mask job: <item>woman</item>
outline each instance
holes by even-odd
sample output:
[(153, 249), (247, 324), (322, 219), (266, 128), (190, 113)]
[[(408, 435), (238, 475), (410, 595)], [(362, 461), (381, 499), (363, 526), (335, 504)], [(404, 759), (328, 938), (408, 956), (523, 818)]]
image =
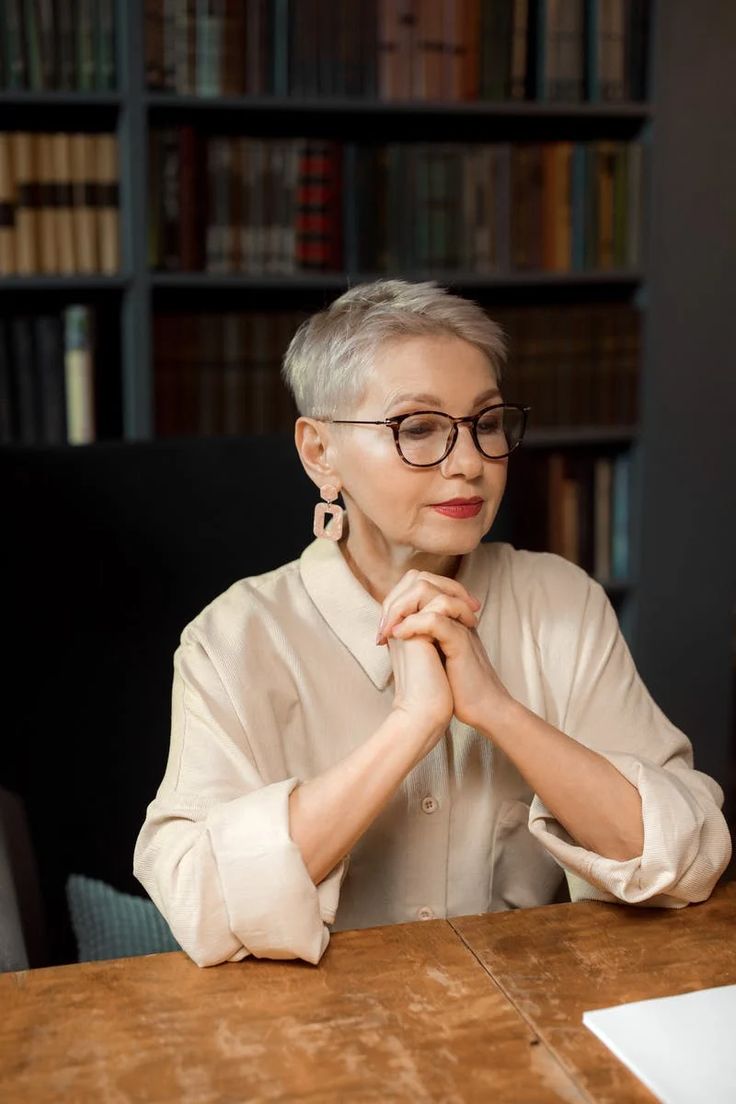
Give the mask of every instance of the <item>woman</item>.
[(253, 956), (319, 961), (334, 930), (546, 904), (567, 884), (570, 896), (672, 908), (707, 899), (732, 854), (720, 785), (694, 768), (691, 741), (663, 715), (642, 683), (603, 587), (579, 567), (555, 554), (520, 550), (505, 542), (480, 542), (492, 526), (504, 492), (510, 455), (522, 439), (527, 411), (502, 400), (504, 352), (503, 334), (479, 307), (431, 283), (385, 280), (353, 288), (299, 327), (285, 356), (283, 374), (299, 408), (294, 437), (302, 464), (325, 500), (315, 508), (314, 539), (295, 561), (234, 583), (185, 626), (174, 659), (171, 744), (166, 772), (137, 840), (133, 868), (185, 951), (201, 966)]

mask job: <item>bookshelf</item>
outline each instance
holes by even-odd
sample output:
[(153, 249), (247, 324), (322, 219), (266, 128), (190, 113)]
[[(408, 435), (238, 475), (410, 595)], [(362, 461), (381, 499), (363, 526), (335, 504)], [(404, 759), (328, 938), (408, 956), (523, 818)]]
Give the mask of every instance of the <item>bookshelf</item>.
[[(241, 310), (270, 311), (277, 300), (290, 312), (316, 310), (349, 285), (387, 274), (354, 266), (342, 271), (271, 273), (153, 270), (149, 263), (149, 135), (158, 130), (190, 126), (201, 135), (262, 139), (321, 138), (346, 143), (441, 143), (642, 142), (647, 158), (645, 188), (650, 208), (641, 263), (598, 271), (479, 271), (406, 266), (391, 273), (411, 279), (434, 278), (476, 299), (492, 313), (607, 304), (635, 307), (642, 324), (637, 416), (624, 423), (570, 425), (531, 424), (514, 477), (521, 488), (535, 464), (558, 452), (579, 462), (601, 456), (630, 458), (629, 574), (604, 580), (640, 669), (657, 700), (705, 749), (703, 768), (724, 780), (733, 755), (733, 710), (729, 663), (722, 667), (730, 639), (730, 620), (714, 602), (685, 601), (686, 618), (663, 614), (682, 579), (694, 572), (721, 582), (720, 592), (734, 594), (729, 565), (736, 561), (733, 513), (722, 509), (731, 494), (716, 441), (730, 441), (736, 412), (724, 386), (736, 337), (725, 289), (732, 285), (733, 257), (724, 252), (734, 217), (725, 197), (736, 193), (733, 92), (728, 59), (736, 41), (735, 12), (727, 0), (708, 0), (703, 6), (672, 0), (665, 14), (653, 2), (648, 71), (652, 96), (629, 102), (544, 101), (538, 98), (445, 102), (435, 99), (383, 100), (340, 93), (202, 95), (147, 87), (144, 0), (99, 0), (115, 10), (115, 88), (0, 91), (0, 130), (113, 132), (117, 137), (119, 168), (120, 268), (114, 275), (2, 275), (2, 317), (57, 311), (81, 301), (94, 308), (99, 335), (96, 408), (99, 442), (147, 442), (156, 438), (154, 337), (157, 317)], [(715, 396), (709, 440), (682, 470), (676, 424), (687, 417), (686, 395), (694, 362), (703, 391)], [(492, 537), (543, 548), (543, 533), (522, 540), (523, 495), (509, 493)], [(695, 522), (672, 523), (684, 507), (669, 479), (671, 469), (698, 508)], [(708, 643), (695, 654), (675, 643), (683, 630)], [(698, 333), (708, 333), (707, 364), (699, 358)], [(687, 688), (697, 684), (711, 688), (705, 704)], [(515, 350), (512, 343), (509, 386), (513, 388)]]
[[(97, 390), (94, 401), (95, 440), (151, 440), (165, 425), (156, 405), (173, 399), (157, 375), (156, 334), (166, 320), (241, 310), (273, 311), (277, 298), (295, 321), (353, 284), (387, 275), (435, 279), (475, 298), (503, 323), (509, 311), (519, 318), (536, 305), (585, 310), (610, 304), (637, 309), (646, 286), (640, 245), (636, 263), (616, 266), (610, 256), (604, 269), (577, 264), (576, 270), (548, 270), (523, 260), (523, 270), (506, 263), (470, 267), (399, 263), (390, 254), (376, 270), (359, 268), (345, 243), (340, 270), (221, 272), (212, 266), (151, 265), (149, 229), (153, 216), (150, 186), (152, 135), (189, 128), (203, 153), (218, 135), (223, 146), (246, 134), (256, 147), (281, 139), (324, 139), (359, 150), (383, 145), (409, 160), (429, 150), (427, 164), (438, 140), (445, 150), (506, 150), (506, 172), (514, 172), (515, 151), (557, 144), (648, 144), (653, 111), (637, 69), (621, 70), (642, 97), (635, 100), (594, 98), (593, 77), (579, 69), (576, 98), (545, 98), (541, 73), (551, 67), (552, 48), (545, 50), (542, 5), (530, 0), (531, 23), (523, 38), (525, 54), (519, 63), (518, 29), (511, 29), (508, 79), (516, 97), (463, 99), (461, 86), (468, 78), (466, 70), (450, 70), (451, 94), (436, 97), (439, 75), (433, 55), (412, 53), (416, 81), (407, 98), (397, 72), (363, 60), (373, 95), (345, 95), (336, 85), (348, 86), (355, 78), (347, 66), (337, 77), (322, 69), (315, 78), (308, 67), (314, 48), (290, 36), (287, 46), (295, 60), (305, 53), (307, 66), (287, 68), (276, 34), (273, 65), (255, 68), (228, 80), (228, 94), (215, 95), (211, 71), (199, 70), (198, 49), (209, 49), (202, 23), (187, 31), (175, 30), (173, 48), (162, 21), (170, 11), (176, 20), (192, 7), (117, 0), (85, 0), (77, 16), (85, 26), (69, 49), (80, 51), (76, 74), (87, 73), (85, 91), (73, 91), (68, 70), (65, 89), (18, 87), (0, 93), (0, 127), (39, 135), (65, 130), (116, 135), (119, 170), (119, 266), (116, 273), (16, 274), (5, 278), (7, 312), (33, 316), (84, 301), (95, 313), (106, 370), (91, 368)], [(539, 468), (549, 453), (624, 458), (639, 438), (635, 409), (626, 423), (552, 424), (555, 416), (533, 422), (525, 446)], [(345, 152), (342, 229), (347, 237), (350, 201), (363, 169), (349, 169)], [(604, 581), (620, 607), (631, 581), (629, 570)], [(203, 416), (199, 424), (180, 425), (180, 436), (217, 432), (216, 422)], [(261, 428), (284, 428), (292, 413), (280, 399), (280, 424)], [(97, 24), (108, 30), (114, 20), (114, 55)], [(494, 4), (479, 4), (480, 20), (487, 20)], [(240, 13), (250, 20), (257, 3), (244, 3)], [(442, 2), (421, 5), (431, 20)], [(598, 3), (579, 3), (579, 13), (598, 11)], [(274, 20), (286, 19), (287, 6), (274, 6)], [(32, 84), (31, 61), (25, 56), (25, 85)], [(314, 84), (330, 85), (331, 94), (314, 95)], [(597, 53), (587, 42), (577, 61)], [(514, 389), (514, 351), (512, 339), (510, 387)], [(201, 81), (206, 93), (192, 94), (192, 84)], [(313, 90), (288, 95), (288, 85)], [(277, 340), (283, 345), (289, 333), (281, 326)], [(356, 219), (353, 239), (366, 232)], [(499, 60), (497, 55), (488, 71), (491, 82)], [(158, 35), (159, 53), (153, 50), (150, 35)], [(479, 69), (477, 93), (487, 79)], [(166, 80), (185, 87), (161, 89)], [(184, 34), (190, 33), (189, 46), (180, 50)], [(456, 158), (455, 171), (470, 171)], [(540, 533), (535, 545), (545, 546), (545, 533)], [(271, 350), (270, 374), (278, 370)], [(362, 19), (371, 4), (359, 4)], [(231, 433), (244, 430), (231, 420)], [(535, 547), (531, 529), (526, 541)]]

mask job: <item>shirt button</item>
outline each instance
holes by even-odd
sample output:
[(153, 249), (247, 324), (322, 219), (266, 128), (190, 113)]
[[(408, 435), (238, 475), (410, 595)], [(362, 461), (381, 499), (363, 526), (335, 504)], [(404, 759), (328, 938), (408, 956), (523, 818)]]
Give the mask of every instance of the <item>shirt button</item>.
[(420, 920), (428, 920), (434, 918), (434, 913), (432, 909), (428, 907), (424, 906), (417, 910), (417, 915)]
[(438, 804), (435, 798), (430, 795), (423, 797), (421, 804), (421, 808), (425, 813), (430, 814), (434, 812), (438, 808)]

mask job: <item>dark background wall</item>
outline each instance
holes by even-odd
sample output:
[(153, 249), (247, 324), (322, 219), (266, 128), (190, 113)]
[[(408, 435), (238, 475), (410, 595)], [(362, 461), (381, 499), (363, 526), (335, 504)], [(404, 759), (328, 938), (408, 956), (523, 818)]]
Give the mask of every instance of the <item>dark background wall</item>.
[(643, 414), (634, 528), (640, 539), (633, 651), (640, 670), (655, 699), (695, 744), (696, 766), (717, 778), (725, 788), (732, 827), (735, 819), (734, 630), (736, 607), (736, 180), (736, 4), (731, 0), (669, 0), (658, 3), (654, 61), (655, 140), (653, 144), (645, 350), (642, 397)]

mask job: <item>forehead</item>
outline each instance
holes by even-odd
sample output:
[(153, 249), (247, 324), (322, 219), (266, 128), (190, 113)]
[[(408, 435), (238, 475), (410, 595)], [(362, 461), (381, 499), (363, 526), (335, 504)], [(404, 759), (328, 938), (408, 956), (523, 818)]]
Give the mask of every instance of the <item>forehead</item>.
[(444, 397), (474, 399), (482, 390), (497, 390), (497, 381), (494, 369), (487, 356), (477, 347), (461, 338), (449, 335), (413, 336), (385, 342), (375, 356), (369, 390), (384, 401), (393, 402), (415, 399), (427, 402), (440, 400)]

